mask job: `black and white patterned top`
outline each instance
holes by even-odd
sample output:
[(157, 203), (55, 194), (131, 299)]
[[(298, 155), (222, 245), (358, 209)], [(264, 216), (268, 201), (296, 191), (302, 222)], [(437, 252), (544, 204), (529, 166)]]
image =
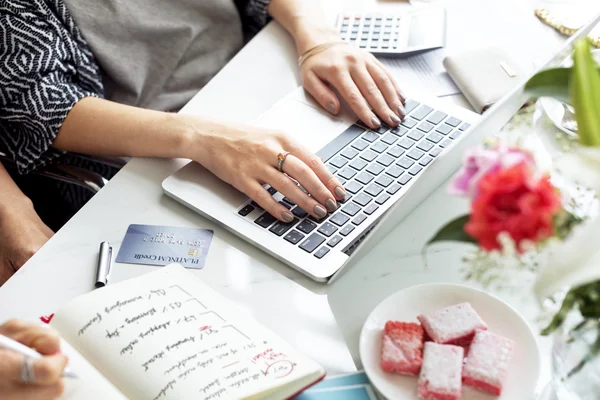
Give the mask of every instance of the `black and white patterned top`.
[[(63, 154), (50, 146), (69, 111), (82, 98), (91, 96), (104, 97), (102, 74), (91, 51), (62, 0), (0, 0), (0, 151), (12, 157), (16, 163), (19, 173), (27, 173), (47, 164)], [(251, 35), (266, 24), (268, 18), (267, 9), (270, 0), (235, 0), (246, 35)]]

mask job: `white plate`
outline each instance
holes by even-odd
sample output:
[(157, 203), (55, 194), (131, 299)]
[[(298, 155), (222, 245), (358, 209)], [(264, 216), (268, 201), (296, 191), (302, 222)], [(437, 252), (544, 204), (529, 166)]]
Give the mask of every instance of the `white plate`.
[(540, 354), (535, 335), (524, 319), (511, 307), (499, 299), (482, 291), (464, 286), (451, 284), (424, 284), (402, 290), (390, 296), (378, 305), (368, 317), (363, 327), (360, 338), (360, 355), (364, 369), (373, 385), (387, 398), (393, 400), (408, 400), (417, 399), (417, 377), (408, 377), (384, 372), (380, 367), (381, 334), (386, 321), (393, 320), (415, 322), (418, 315), (463, 302), (469, 302), (487, 324), (491, 331), (515, 341), (515, 348), (508, 377), (505, 384), (502, 396), (496, 397), (479, 392), (463, 386), (462, 400), (486, 400), (495, 399), (508, 400), (525, 399), (528, 393), (533, 397), (540, 374)]

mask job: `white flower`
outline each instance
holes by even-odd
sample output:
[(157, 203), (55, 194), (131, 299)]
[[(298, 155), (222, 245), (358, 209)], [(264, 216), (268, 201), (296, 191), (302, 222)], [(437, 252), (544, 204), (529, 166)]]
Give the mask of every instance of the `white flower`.
[(568, 238), (564, 241), (552, 238), (545, 252), (547, 260), (541, 263), (542, 267), (536, 279), (534, 289), (539, 301), (542, 302), (547, 298), (562, 290), (582, 285), (593, 281), (600, 280), (600, 218), (596, 217), (585, 222), (575, 227)]
[(600, 148), (594, 148), (577, 146), (569, 151), (559, 156), (555, 159), (555, 169), (559, 172), (566, 178), (574, 182), (576, 182), (593, 190), (600, 195)]

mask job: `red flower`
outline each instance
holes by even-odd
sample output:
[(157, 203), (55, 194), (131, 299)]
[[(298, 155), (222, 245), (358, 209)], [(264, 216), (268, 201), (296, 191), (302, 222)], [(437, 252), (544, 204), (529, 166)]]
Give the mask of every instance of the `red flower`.
[(465, 226), (465, 232), (478, 241), (481, 247), (489, 251), (501, 248), (498, 238), (499, 233), (506, 232), (513, 239), (519, 252), (524, 251), (522, 240), (528, 240), (535, 243), (554, 235), (553, 217), (561, 207), (559, 195), (546, 176), (536, 181), (532, 176), (532, 171), (527, 163), (520, 163), (509, 168), (487, 174), (478, 184), (478, 195), (472, 204), (470, 220)]

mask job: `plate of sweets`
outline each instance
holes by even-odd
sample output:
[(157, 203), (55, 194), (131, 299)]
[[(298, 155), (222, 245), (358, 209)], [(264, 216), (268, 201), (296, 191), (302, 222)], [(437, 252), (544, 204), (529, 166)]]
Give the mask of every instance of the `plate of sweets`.
[(499, 299), (482, 291), (464, 286), (451, 284), (425, 284), (404, 289), (392, 295), (379, 304), (368, 317), (363, 327), (360, 338), (360, 354), (363, 367), (371, 382), (384, 397), (395, 400), (484, 400), (489, 399), (512, 400), (533, 398), (540, 374), (540, 353), (535, 335), (525, 320), (511, 307)]

